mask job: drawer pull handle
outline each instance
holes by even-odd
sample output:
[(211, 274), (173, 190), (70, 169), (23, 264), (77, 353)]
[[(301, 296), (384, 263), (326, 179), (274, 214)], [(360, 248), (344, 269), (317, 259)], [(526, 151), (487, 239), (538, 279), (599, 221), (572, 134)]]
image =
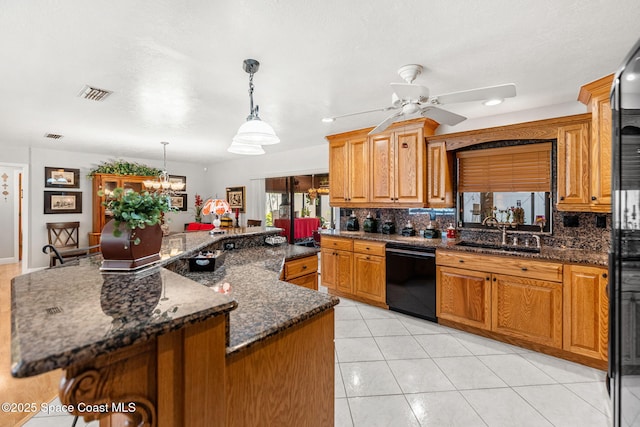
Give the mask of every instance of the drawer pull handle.
[(526, 271), (529, 269), (526, 267), (522, 267), (521, 269), (522, 271)]
[(462, 259), (459, 260), (460, 263), (464, 263), (464, 260)]
[(486, 277), (486, 280), (489, 281), (490, 279), (490, 277)]
[(370, 260), (370, 257), (368, 256), (365, 258), (368, 260)]
[(307, 269), (307, 265), (303, 265), (302, 268), (303, 270)]
[(562, 201), (566, 198), (563, 196), (561, 196), (560, 199)]

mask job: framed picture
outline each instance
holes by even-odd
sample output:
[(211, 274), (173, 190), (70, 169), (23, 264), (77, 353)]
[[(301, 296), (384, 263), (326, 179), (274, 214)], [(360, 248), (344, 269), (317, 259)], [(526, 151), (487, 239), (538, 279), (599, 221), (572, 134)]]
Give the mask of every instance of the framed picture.
[(245, 187), (244, 186), (240, 187), (232, 187), (226, 188), (226, 197), (232, 212), (239, 208), (239, 212), (245, 212)]
[(82, 213), (82, 192), (44, 191), (44, 214), (75, 213)]
[[(181, 192), (186, 191), (186, 176), (170, 175), (169, 176), (169, 182), (172, 184), (180, 184), (182, 188), (177, 188), (173, 190), (176, 191)], [(172, 186), (174, 189), (173, 185)]]
[(187, 195), (186, 193), (184, 194), (178, 194), (174, 196), (170, 196), (170, 199), (171, 205), (174, 209), (175, 208), (180, 211), (187, 211)]
[(53, 167), (45, 167), (45, 187), (52, 188), (79, 188), (80, 186), (79, 178), (80, 174), (80, 169), (59, 168)]

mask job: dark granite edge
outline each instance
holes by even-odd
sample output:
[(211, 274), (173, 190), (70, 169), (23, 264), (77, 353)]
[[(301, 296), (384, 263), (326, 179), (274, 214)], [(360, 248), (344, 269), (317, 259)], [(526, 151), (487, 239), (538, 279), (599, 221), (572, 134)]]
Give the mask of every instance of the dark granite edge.
[(279, 325), (265, 330), (260, 334), (255, 336), (251, 341), (242, 343), (235, 346), (228, 346), (226, 352), (226, 356), (230, 356), (250, 348), (263, 341), (313, 317), (337, 305), (340, 301), (338, 297), (327, 294), (331, 299), (327, 302), (318, 306), (312, 310), (306, 312), (298, 316), (294, 317)]
[(221, 304), (202, 311), (153, 325), (129, 330), (123, 335), (102, 340), (56, 355), (50, 356), (46, 361), (32, 362), (21, 359), (21, 363), (13, 363), (11, 367), (12, 376), (19, 378), (33, 376), (53, 370), (80, 364), (90, 361), (103, 354), (146, 342), (156, 337), (209, 319), (221, 315), (225, 315), (236, 308), (238, 304), (236, 300), (231, 300), (227, 303)]

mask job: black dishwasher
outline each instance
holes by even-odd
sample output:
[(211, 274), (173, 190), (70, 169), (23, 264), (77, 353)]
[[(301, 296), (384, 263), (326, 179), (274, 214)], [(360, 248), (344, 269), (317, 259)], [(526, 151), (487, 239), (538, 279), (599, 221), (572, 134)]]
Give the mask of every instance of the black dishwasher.
[(437, 322), (436, 311), (436, 279), (435, 248), (413, 246), (388, 242), (386, 246), (386, 302), (390, 310), (400, 312), (432, 321)]

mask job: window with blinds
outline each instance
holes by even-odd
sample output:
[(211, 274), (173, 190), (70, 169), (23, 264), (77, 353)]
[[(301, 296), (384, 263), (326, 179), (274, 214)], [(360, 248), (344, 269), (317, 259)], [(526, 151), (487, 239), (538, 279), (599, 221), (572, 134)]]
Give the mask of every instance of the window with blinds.
[(457, 153), (458, 163), (458, 192), (551, 192), (551, 142), (469, 151)]

